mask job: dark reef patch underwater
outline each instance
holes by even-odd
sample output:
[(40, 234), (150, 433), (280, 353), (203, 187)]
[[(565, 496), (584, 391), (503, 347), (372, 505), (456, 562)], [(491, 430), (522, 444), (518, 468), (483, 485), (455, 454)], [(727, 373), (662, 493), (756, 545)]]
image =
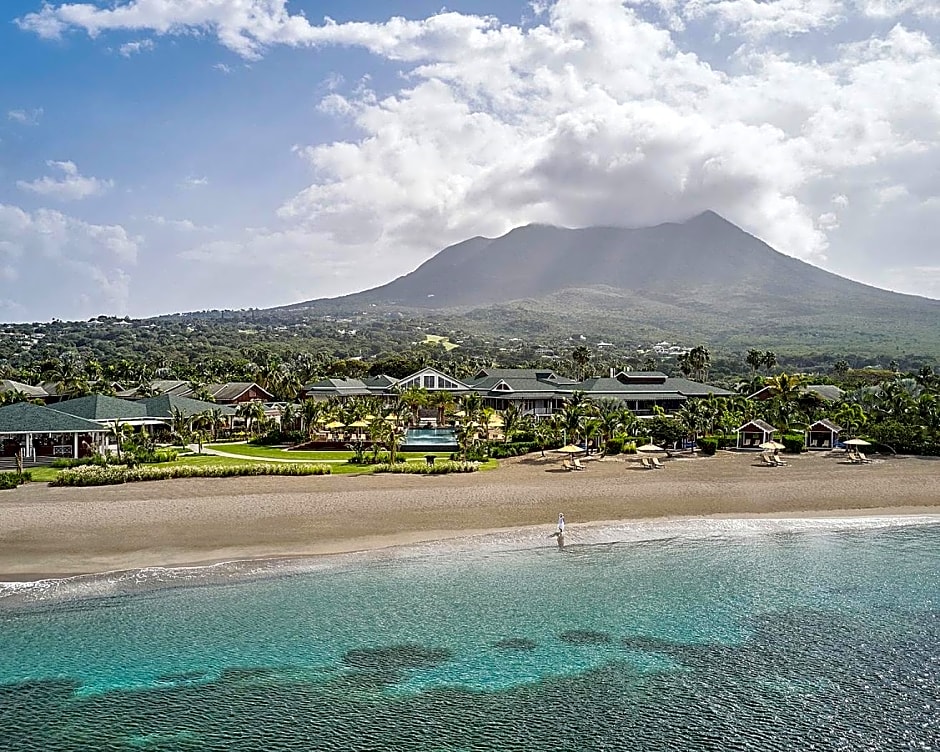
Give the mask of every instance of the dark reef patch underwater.
[(931, 750), (940, 746), (940, 584), (937, 575), (940, 527), (912, 525), (871, 531), (666, 541), (654, 545), (587, 547), (568, 553), (533, 551), (430, 557), (208, 588), (193, 587), (75, 603), (56, 601), (0, 609), (0, 748), (3, 752), (97, 750), (227, 751), (356, 750)]

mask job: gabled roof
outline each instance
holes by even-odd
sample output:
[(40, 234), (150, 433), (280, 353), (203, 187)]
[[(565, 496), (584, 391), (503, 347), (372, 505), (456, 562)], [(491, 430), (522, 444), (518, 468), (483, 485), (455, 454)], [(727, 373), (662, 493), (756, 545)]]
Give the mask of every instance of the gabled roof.
[(825, 401), (834, 402), (841, 400), (844, 395), (844, 390), (834, 385), (806, 385), (804, 391), (815, 393)]
[(737, 430), (738, 433), (749, 426), (752, 426), (758, 428), (767, 433), (772, 433), (778, 430), (761, 419), (753, 419), (740, 426)]
[(837, 433), (841, 431), (842, 427), (835, 424), (827, 419), (822, 419), (816, 421), (807, 427), (807, 430), (812, 430), (818, 427)]
[(0, 392), (20, 392), (31, 397), (41, 398), (49, 395), (41, 386), (33, 386), (23, 383), (6, 379), (0, 380)]
[(365, 385), (371, 389), (382, 389), (391, 387), (398, 382), (398, 380), (390, 376), (383, 374), (371, 377), (367, 377), (362, 380)]
[(227, 382), (227, 383), (208, 384), (206, 388), (216, 401), (234, 401), (253, 388), (262, 392), (268, 401), (274, 400), (275, 396), (255, 382)]
[[(569, 391), (580, 390), (592, 395), (605, 394), (622, 398), (653, 399), (683, 398), (690, 396), (732, 396), (734, 392), (681, 378), (664, 377), (660, 380), (652, 380), (635, 382), (618, 378), (602, 377), (590, 378), (564, 390)], [(665, 396), (654, 397), (654, 393)]]
[(110, 420), (123, 420), (144, 418), (148, 416), (146, 408), (142, 403), (103, 395), (95, 394), (56, 403), (55, 410), (93, 421)]
[[(468, 388), (466, 384), (460, 380), (444, 372), (432, 367), (426, 367), (404, 377), (396, 382), (400, 387), (416, 379), (421, 380), (426, 376), (431, 376), (444, 379), (456, 385), (456, 388), (448, 388), (449, 391), (464, 390)], [(436, 390), (440, 388), (436, 386), (432, 388)]]
[(140, 401), (146, 408), (147, 415), (154, 418), (171, 419), (175, 409), (179, 410), (187, 417), (213, 410), (220, 410), (223, 415), (234, 415), (236, 411), (232, 407), (170, 394), (161, 394)]
[(511, 369), (483, 368), (474, 375), (470, 381), (470, 385), (476, 388), (485, 381), (495, 383), (502, 379), (514, 386), (515, 381), (521, 379), (535, 380), (555, 384), (573, 384), (578, 382), (563, 376), (559, 376), (549, 368), (525, 369)]
[(303, 387), (304, 392), (309, 393), (317, 393), (324, 394), (328, 396), (337, 395), (352, 396), (363, 395), (369, 395), (373, 393), (362, 380), (353, 378), (342, 379), (338, 378), (328, 378), (315, 382), (311, 383)]
[(101, 432), (107, 430), (97, 423), (47, 407), (25, 402), (21, 402), (0, 407), (0, 434), (53, 433), (82, 433)]

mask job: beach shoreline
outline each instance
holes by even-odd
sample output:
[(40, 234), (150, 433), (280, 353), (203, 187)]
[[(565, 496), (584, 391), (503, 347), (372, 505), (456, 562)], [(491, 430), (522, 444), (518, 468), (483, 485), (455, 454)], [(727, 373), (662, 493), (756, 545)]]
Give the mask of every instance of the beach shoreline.
[(559, 457), (528, 456), (502, 462), (498, 470), (465, 475), (279, 477), (177, 480), (90, 488), (23, 487), (0, 497), (0, 582), (23, 582), (161, 567), (207, 567), (226, 562), (265, 562), (384, 550), (434, 542), (539, 531), (550, 534), (559, 511), (564, 511), (572, 532), (583, 526), (611, 526), (629, 521), (652, 521), (860, 517), (940, 514), (940, 459), (893, 456), (866, 466), (853, 466), (825, 453), (792, 457), (787, 468), (760, 468), (754, 455), (729, 452), (710, 458), (667, 460), (665, 470), (642, 470), (634, 457), (590, 461), (585, 472), (563, 471)]

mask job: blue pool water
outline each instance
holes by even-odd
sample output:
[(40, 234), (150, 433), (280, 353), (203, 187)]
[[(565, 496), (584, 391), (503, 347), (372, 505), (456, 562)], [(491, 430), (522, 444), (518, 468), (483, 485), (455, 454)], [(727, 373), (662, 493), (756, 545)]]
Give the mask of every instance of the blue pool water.
[(458, 447), (455, 431), (451, 428), (409, 428), (406, 432), (403, 448), (418, 447), (429, 449), (453, 450)]
[(549, 541), (535, 545), (425, 546), (402, 552), (291, 563), (251, 571), (220, 569), (131, 574), (115, 585), (113, 578), (0, 589), (0, 750), (78, 750), (588, 750), (925, 750), (940, 745), (940, 524), (900, 522), (865, 526), (727, 524), (719, 529), (659, 528), (656, 537), (617, 543), (572, 526), (569, 546), (561, 552)]

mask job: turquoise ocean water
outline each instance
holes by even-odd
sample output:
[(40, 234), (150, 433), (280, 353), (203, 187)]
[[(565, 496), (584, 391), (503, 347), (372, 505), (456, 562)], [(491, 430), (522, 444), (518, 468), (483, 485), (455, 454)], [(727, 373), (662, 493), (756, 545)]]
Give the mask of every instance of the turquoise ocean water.
[(76, 750), (799, 750), (940, 750), (940, 520), (884, 518), (848, 521), (743, 521), (662, 523), (569, 529), (569, 547), (559, 552), (541, 531), (328, 559), (143, 572), (0, 588), (0, 748), (1, 752)]

